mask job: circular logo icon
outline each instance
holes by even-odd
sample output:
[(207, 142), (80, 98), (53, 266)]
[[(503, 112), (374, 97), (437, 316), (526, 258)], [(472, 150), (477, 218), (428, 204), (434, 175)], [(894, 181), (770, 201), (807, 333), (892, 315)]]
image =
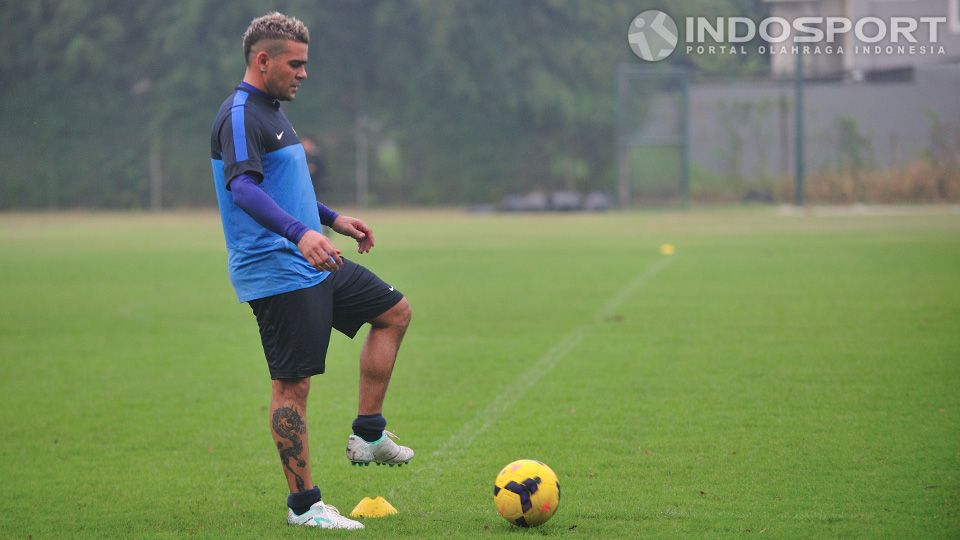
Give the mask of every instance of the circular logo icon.
[(628, 43), (633, 52), (639, 57), (644, 60), (653, 62), (660, 61), (666, 58), (675, 50), (678, 40), (678, 30), (675, 21), (664, 12), (656, 10), (647, 10), (637, 15), (630, 24), (628, 31)]

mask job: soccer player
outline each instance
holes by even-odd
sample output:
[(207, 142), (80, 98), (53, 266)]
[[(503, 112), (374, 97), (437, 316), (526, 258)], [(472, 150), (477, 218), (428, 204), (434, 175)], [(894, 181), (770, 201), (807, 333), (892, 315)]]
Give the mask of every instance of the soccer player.
[(276, 11), (254, 19), (242, 37), (246, 68), (243, 80), (221, 106), (212, 127), (211, 146), (213, 175), (227, 248), (229, 276), (240, 302), (248, 302), (257, 321), (272, 382), (270, 426), (290, 491), (287, 499), (289, 524), (327, 528), (362, 529), (363, 524), (345, 517), (321, 500), (321, 492), (311, 479), (307, 433), (306, 408), (311, 376), (323, 373), (331, 327), (352, 338), (365, 323), (372, 325), (360, 353), (359, 408), (347, 442), (346, 457), (355, 464), (406, 464), (414, 455), (413, 451), (392, 441), (381, 409), (398, 350), (412, 314), (405, 296), (368, 270), (340, 256), (342, 252), (320, 233), (322, 224), (357, 241), (359, 254), (368, 252), (375, 246), (374, 232), (360, 219), (338, 214), (316, 200), (302, 145), (280, 102), (293, 100), (307, 75), (309, 33), (304, 23)]

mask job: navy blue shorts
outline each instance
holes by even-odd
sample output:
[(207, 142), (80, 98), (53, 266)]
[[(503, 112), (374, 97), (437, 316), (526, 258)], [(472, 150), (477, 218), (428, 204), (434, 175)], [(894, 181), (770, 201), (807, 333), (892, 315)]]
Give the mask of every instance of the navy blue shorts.
[(361, 326), (387, 311), (403, 299), (403, 295), (366, 268), (344, 258), (340, 269), (315, 286), (255, 300), (249, 302), (258, 323), (264, 352), (272, 379), (302, 378), (324, 373), (326, 354), (332, 327), (353, 339)]

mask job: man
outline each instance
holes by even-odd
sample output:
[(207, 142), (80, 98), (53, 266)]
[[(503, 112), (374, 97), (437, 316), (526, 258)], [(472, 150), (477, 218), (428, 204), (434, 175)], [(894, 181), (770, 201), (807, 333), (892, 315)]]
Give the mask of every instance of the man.
[(300, 140), (306, 155), (308, 170), (312, 179), (315, 193), (319, 194), (327, 194), (326, 186), (327, 170), (318, 142), (310, 136), (304, 135)]
[(322, 501), (320, 489), (311, 480), (306, 415), (306, 403), (312, 375), (323, 373), (331, 327), (352, 338), (365, 323), (372, 325), (360, 354), (359, 412), (347, 443), (347, 458), (355, 464), (406, 464), (413, 456), (412, 449), (397, 445), (389, 436), (381, 409), (396, 355), (412, 313), (404, 296), (365, 268), (341, 257), (341, 251), (319, 232), (322, 224), (356, 240), (361, 255), (375, 246), (373, 231), (360, 219), (337, 214), (316, 200), (302, 147), (279, 102), (293, 100), (306, 76), (309, 37), (307, 27), (299, 20), (274, 12), (253, 20), (242, 38), (247, 68), (242, 82), (222, 105), (212, 128), (211, 147), (213, 174), (227, 247), (229, 276), (241, 302), (249, 302), (257, 321), (272, 381), (270, 425), (290, 491), (288, 498), (288, 524), (331, 528), (364, 528)]

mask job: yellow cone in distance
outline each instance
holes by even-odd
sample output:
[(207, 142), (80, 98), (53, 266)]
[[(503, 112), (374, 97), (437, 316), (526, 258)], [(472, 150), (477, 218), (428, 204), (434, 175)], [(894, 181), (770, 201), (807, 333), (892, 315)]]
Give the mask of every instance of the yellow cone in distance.
[(363, 517), (377, 518), (399, 513), (394, 506), (381, 496), (377, 496), (374, 500), (369, 497), (364, 497), (354, 508), (349, 515), (354, 518)]
[(675, 250), (674, 245), (665, 243), (660, 246), (660, 253), (664, 255), (670, 255), (674, 254)]

